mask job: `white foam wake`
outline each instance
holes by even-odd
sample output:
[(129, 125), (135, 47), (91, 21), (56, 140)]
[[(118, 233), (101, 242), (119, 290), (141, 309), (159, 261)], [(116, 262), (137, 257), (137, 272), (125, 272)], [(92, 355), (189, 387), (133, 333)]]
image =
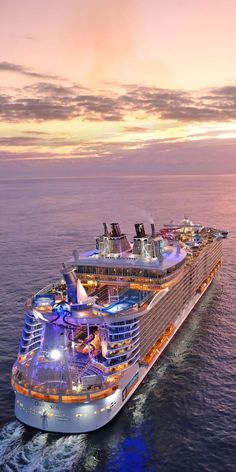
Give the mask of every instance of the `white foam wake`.
[(72, 467), (81, 459), (86, 447), (85, 439), (86, 435), (61, 436), (59, 439), (52, 439), (55, 437), (47, 433), (43, 433), (39, 432), (27, 441), (23, 442), (23, 433), (26, 431), (23, 425), (16, 421), (4, 427), (0, 433), (0, 468), (1, 472), (64, 472), (72, 470)]
[(38, 465), (41, 459), (43, 451), (45, 447), (47, 441), (48, 433), (37, 433), (33, 438), (24, 444), (17, 448), (17, 450), (13, 450), (11, 457), (8, 457), (7, 465), (11, 470), (15, 470), (18, 472), (32, 472), (38, 470)]
[(65, 436), (61, 437), (57, 440), (52, 443), (44, 449), (43, 454), (40, 461), (37, 466), (32, 472), (64, 472), (72, 470), (72, 468), (79, 460), (82, 456), (86, 446), (85, 441), (86, 435), (80, 435), (76, 436), (75, 435), (71, 436)]
[(12, 454), (12, 450), (14, 449), (16, 450), (19, 446), (21, 442), (22, 437), (24, 430), (24, 426), (22, 425), (17, 421), (14, 421), (4, 426), (0, 432), (0, 469), (1, 471), (4, 465), (7, 461), (8, 457)]

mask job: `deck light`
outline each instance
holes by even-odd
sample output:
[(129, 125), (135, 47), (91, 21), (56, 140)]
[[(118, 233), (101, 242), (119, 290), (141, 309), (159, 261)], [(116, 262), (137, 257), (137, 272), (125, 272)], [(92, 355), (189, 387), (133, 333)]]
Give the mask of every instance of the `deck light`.
[(61, 352), (57, 349), (52, 349), (50, 352), (50, 358), (56, 361), (60, 359), (61, 355)]

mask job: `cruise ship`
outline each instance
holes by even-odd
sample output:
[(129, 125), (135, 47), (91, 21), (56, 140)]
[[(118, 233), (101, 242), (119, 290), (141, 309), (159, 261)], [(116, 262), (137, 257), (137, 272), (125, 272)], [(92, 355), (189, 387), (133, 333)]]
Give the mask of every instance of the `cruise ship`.
[(157, 232), (153, 223), (147, 234), (143, 223), (135, 223), (135, 232), (132, 242), (122, 232), (118, 223), (104, 224), (103, 234), (96, 239), (96, 248), (82, 254), (75, 250), (72, 259), (63, 265), (58, 281), (47, 286), (27, 300), (24, 324), (17, 359), (12, 370), (12, 386), (15, 392), (15, 415), (23, 423), (44, 431), (64, 433), (84, 433), (100, 428), (112, 420), (133, 394), (213, 280), (222, 264), (222, 243), (228, 232), (194, 223), (186, 217), (180, 223), (170, 222)]

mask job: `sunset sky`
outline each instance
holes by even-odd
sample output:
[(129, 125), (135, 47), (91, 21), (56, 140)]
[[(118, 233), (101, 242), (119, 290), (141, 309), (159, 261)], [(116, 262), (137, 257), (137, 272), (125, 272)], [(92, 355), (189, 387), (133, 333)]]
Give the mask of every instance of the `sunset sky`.
[(235, 151), (236, 135), (236, 0), (106, 0), (0, 0), (0, 142), (1, 174), (3, 178), (30, 175), (35, 172), (61, 175), (79, 172), (83, 174), (116, 172), (120, 174), (133, 173), (198, 173), (236, 173)]

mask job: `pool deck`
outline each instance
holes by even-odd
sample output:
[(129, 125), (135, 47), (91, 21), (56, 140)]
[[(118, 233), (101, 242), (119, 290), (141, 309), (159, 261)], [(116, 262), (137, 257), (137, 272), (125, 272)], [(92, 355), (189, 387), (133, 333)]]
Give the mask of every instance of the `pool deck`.
[(131, 289), (128, 289), (117, 301), (106, 307), (101, 310), (103, 312), (110, 314), (118, 313), (122, 311), (128, 310), (139, 304), (141, 302), (147, 297), (147, 295), (151, 296), (151, 292), (140, 291)]

